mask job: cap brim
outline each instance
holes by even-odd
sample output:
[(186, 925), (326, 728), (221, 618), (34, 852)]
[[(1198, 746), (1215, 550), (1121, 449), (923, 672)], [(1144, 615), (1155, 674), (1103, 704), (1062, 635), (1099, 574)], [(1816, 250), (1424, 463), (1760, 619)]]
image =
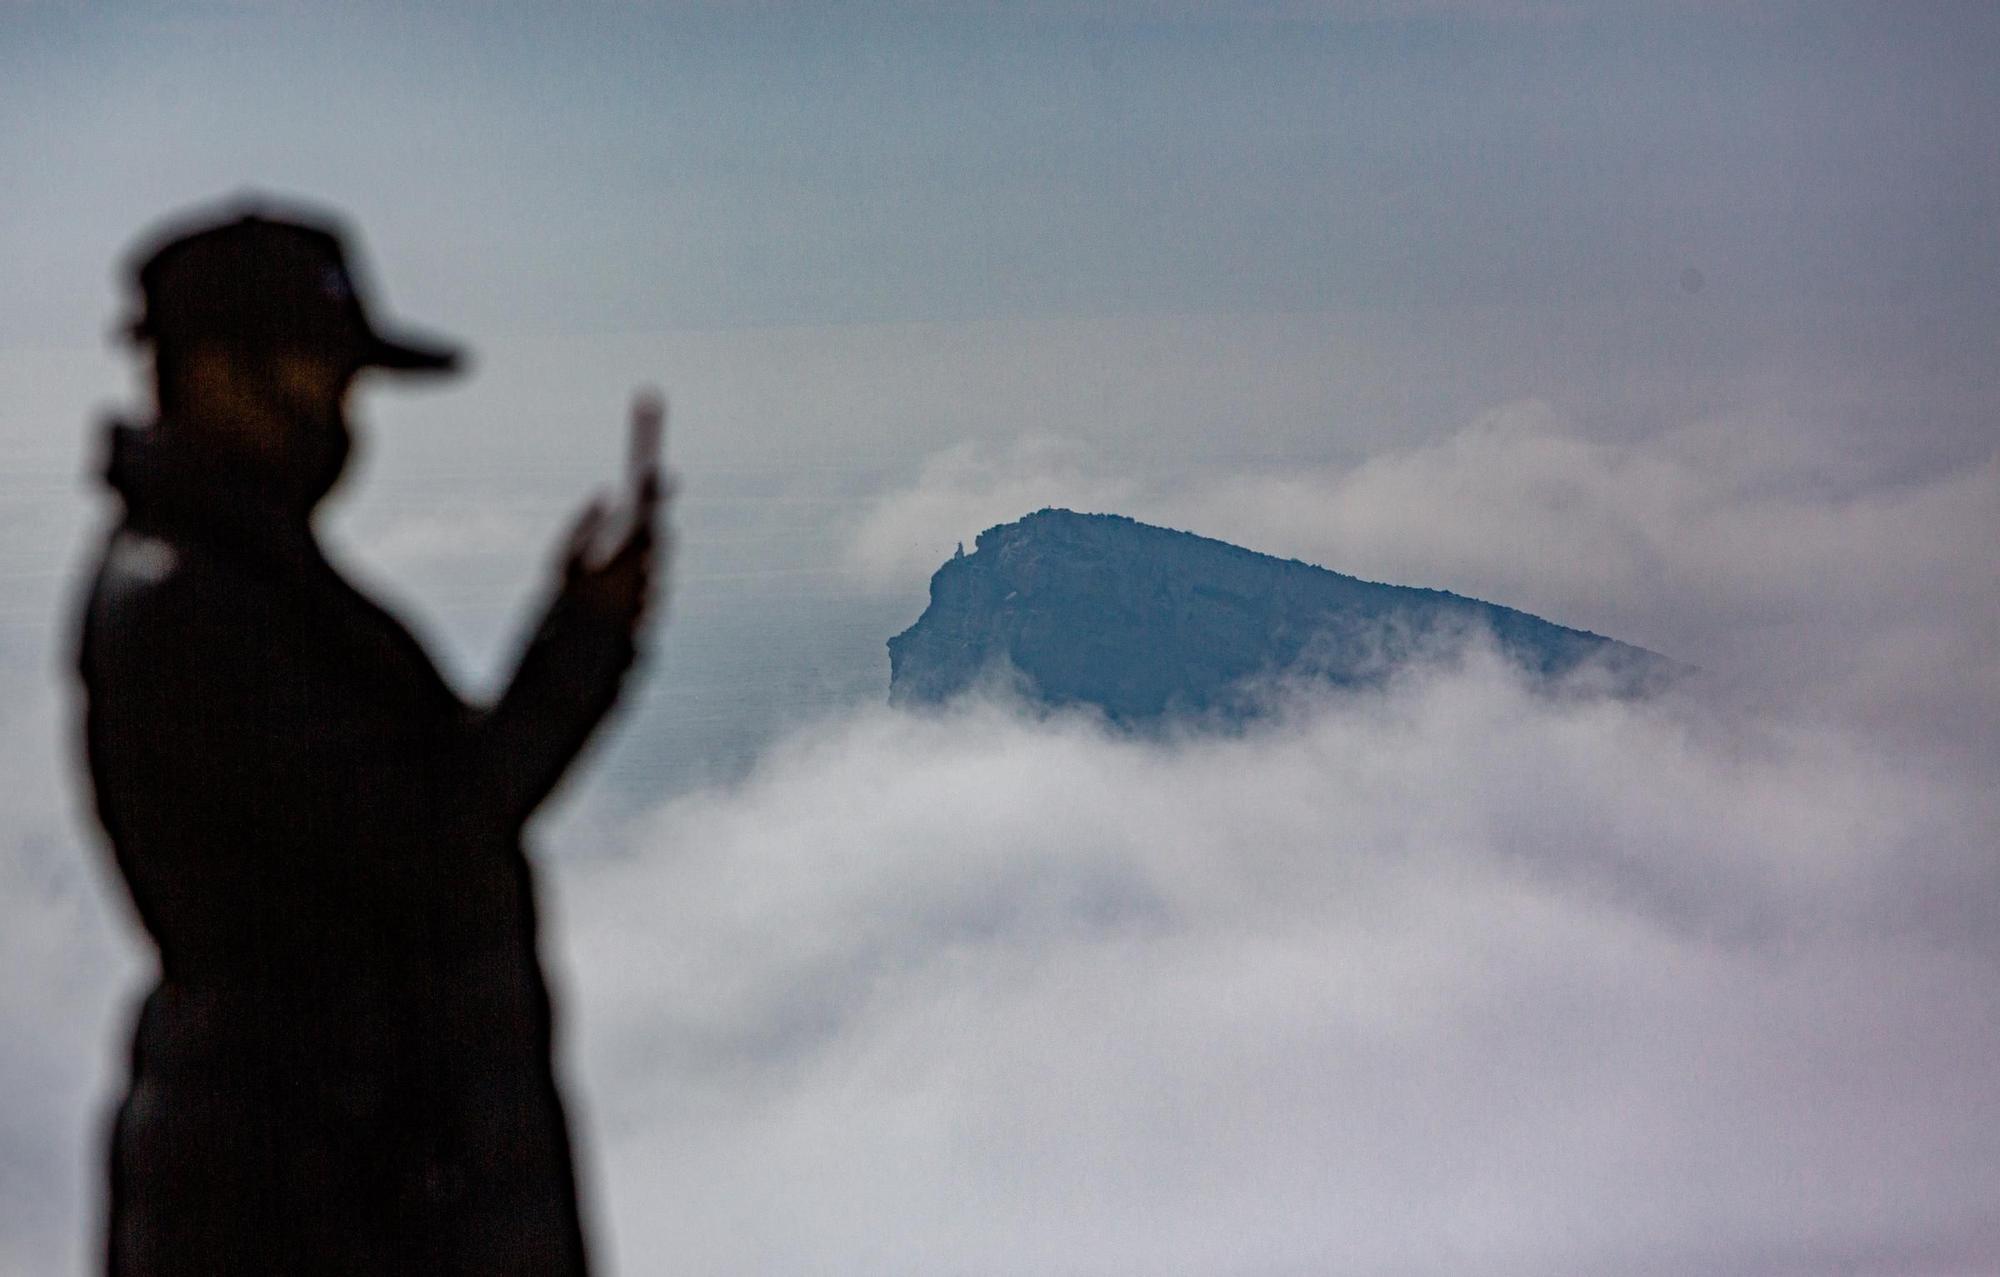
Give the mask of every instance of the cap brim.
[(374, 335), (361, 352), (361, 365), (395, 371), (413, 372), (446, 373), (457, 371), (461, 363), (462, 352), (460, 348), (436, 341), (414, 339), (405, 333), (398, 340)]

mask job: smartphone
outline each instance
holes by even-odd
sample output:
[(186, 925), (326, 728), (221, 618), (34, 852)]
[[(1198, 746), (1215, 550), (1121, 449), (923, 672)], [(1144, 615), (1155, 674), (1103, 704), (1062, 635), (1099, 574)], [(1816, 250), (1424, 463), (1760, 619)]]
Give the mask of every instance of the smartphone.
[(665, 396), (656, 388), (646, 387), (635, 393), (632, 406), (627, 477), (629, 498), (636, 510), (642, 487), (650, 476), (657, 482), (663, 455), (667, 412)]
[(615, 516), (604, 521), (593, 540), (597, 561), (605, 561), (629, 540), (646, 514), (646, 490), (649, 480), (654, 486), (654, 503), (659, 494), (661, 460), (664, 444), (667, 411), (665, 397), (655, 388), (647, 387), (636, 392), (632, 401), (629, 442), (624, 498)]

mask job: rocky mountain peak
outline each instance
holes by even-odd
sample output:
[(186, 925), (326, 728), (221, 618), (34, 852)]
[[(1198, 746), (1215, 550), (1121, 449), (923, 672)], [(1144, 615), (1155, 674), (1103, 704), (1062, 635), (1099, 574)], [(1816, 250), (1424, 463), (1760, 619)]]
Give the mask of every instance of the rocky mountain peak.
[(1668, 680), (1679, 667), (1654, 653), (1505, 607), (1435, 590), (1383, 584), (1116, 515), (1045, 509), (979, 533), (973, 551), (947, 560), (931, 578), (929, 606), (913, 626), (890, 640), (892, 703), (934, 704), (996, 679), (1044, 705), (1094, 705), (1115, 722), (1137, 724), (1169, 717), (1215, 715), (1234, 720), (1257, 713), (1275, 680), (1307, 679), (1348, 686), (1375, 682), (1425, 653), (1483, 636), (1533, 678), (1555, 682), (1589, 669), (1615, 694), (1637, 694)]

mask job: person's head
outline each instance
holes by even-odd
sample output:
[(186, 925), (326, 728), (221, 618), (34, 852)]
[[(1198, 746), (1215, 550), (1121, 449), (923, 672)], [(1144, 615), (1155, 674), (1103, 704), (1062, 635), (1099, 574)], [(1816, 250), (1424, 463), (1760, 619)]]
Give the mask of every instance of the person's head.
[(247, 345), (210, 337), (154, 343), (153, 370), (162, 431), (216, 459), (219, 464), (241, 466), (294, 499), (309, 504), (329, 490), (343, 469), (353, 443), (345, 412), (347, 395), (357, 370), (350, 360), (320, 348)]
[(455, 368), (458, 353), (444, 346), (383, 337), (369, 321), (337, 234), (328, 226), (240, 210), (178, 226), (141, 255), (134, 270), (143, 308), (130, 333), (151, 348), (163, 430), (197, 444), (221, 463), (241, 465), (278, 486), (287, 497), (311, 504), (333, 486), (351, 446), (344, 405), (355, 375), (366, 367), (439, 372)]

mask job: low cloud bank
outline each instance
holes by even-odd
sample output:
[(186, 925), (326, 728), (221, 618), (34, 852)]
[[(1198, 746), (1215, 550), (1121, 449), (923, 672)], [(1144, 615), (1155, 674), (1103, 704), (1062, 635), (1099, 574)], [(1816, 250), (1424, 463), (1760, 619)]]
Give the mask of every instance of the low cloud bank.
[(2000, 1253), (2000, 1097), (1988, 1065), (2000, 1048), (1995, 801), (1857, 735), (1675, 699), (1645, 704), (1535, 697), (1479, 652), (1372, 694), (1309, 699), (1249, 736), (1142, 742), (988, 703), (933, 716), (867, 711), (792, 738), (745, 785), (677, 800), (632, 829), (627, 858), (572, 871), (560, 892), (604, 1209), (623, 1271), (1010, 1272), (1956, 1272)]
[(65, 771), (69, 756), (57, 747), (74, 739), (58, 692), (13, 670), (0, 673), (0, 801), (8, 816), (8, 841), (0, 862), (0, 1078), (0, 1273), (85, 1272), (99, 1253), (91, 1230), (102, 1209), (102, 1161), (112, 1079), (122, 1073), (128, 1001), (141, 971), (137, 946), (118, 934), (128, 922), (112, 872), (86, 833), (87, 795)]

